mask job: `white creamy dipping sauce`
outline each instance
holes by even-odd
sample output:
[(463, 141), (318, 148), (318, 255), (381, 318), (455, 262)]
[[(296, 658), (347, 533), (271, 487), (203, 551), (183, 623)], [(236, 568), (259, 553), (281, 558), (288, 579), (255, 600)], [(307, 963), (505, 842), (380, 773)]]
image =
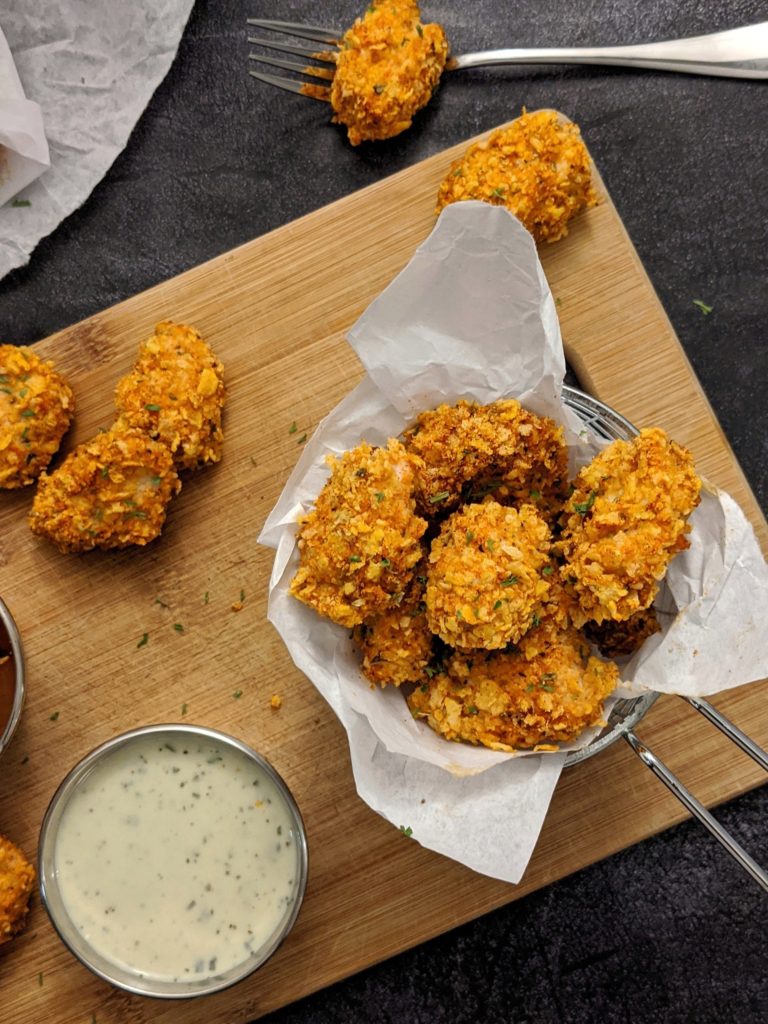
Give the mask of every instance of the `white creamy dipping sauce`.
[(219, 975), (259, 954), (292, 911), (299, 882), (300, 854), (293, 813), (272, 778), (241, 751), (202, 736), (156, 733), (131, 739), (94, 764), (70, 797), (62, 813), (55, 842), (54, 865), (61, 898), (73, 925), (96, 951), (110, 961), (143, 977), (164, 982), (199, 981)]

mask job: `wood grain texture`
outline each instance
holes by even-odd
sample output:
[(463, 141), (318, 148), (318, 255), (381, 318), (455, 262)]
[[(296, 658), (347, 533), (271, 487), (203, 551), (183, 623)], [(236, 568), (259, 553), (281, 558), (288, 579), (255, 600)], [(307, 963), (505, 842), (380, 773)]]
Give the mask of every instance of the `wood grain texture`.
[[(137, 724), (185, 719), (230, 732), (262, 751), (289, 783), (305, 817), (310, 847), (310, 883), (297, 925), (277, 955), (253, 977), (214, 997), (174, 1004), (128, 996), (93, 977), (62, 947), (36, 898), (26, 933), (0, 951), (0, 1005), (4, 1024), (59, 1022), (210, 1024), (245, 1022), (592, 863), (686, 817), (683, 809), (621, 743), (563, 776), (524, 883), (514, 887), (482, 877), (408, 840), (356, 798), (344, 731), (307, 679), (296, 670), (264, 614), (272, 553), (256, 546), (256, 537), (298, 455), (297, 443), (359, 380), (362, 368), (343, 338), (351, 323), (404, 265), (434, 225), (433, 206), (438, 181), (464, 146), (458, 146), (148, 291), (38, 344), (40, 353), (54, 358), (75, 389), (79, 410), (67, 448), (112, 422), (112, 389), (157, 319), (194, 323), (224, 362), (229, 396), (223, 463), (186, 479), (160, 541), (143, 550), (66, 557), (32, 537), (25, 523), (30, 494), (7, 494), (0, 501), (0, 533), (7, 560), (0, 570), (0, 588), (22, 631), (28, 662), (28, 703), (18, 733), (0, 765), (0, 826), (32, 855), (45, 808), (63, 774), (98, 742)], [(568, 238), (540, 252), (559, 310), (567, 352), (585, 387), (640, 425), (659, 424), (694, 451), (700, 471), (735, 497), (768, 547), (768, 528), (601, 183), (602, 203), (576, 220)], [(705, 803), (716, 804), (762, 782), (759, 770), (681, 700), (662, 697), (638, 730)], [(762, 745), (768, 744), (765, 683), (732, 691), (714, 702)], [(284, 698), (279, 712), (268, 706), (273, 692)], [(244, 609), (231, 610), (243, 590)]]

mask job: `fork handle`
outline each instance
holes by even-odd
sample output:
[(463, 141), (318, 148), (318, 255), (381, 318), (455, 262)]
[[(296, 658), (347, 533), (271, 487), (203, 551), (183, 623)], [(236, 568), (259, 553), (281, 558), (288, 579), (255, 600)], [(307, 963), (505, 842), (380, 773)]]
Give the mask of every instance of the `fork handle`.
[(501, 49), (463, 55), (453, 58), (449, 64), (450, 71), (475, 67), (526, 64), (583, 64), (651, 68), (679, 72), (727, 77), (762, 79), (768, 78), (768, 21), (757, 24), (711, 34), (655, 43), (612, 47), (529, 49)]

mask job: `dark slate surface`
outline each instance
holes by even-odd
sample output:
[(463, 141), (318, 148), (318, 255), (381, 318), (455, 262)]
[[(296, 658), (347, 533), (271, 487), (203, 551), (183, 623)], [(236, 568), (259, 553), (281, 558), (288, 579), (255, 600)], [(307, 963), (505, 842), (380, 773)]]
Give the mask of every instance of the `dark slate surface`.
[[(41, 243), (29, 264), (0, 282), (0, 338), (26, 344), (519, 113), (521, 106), (560, 108), (580, 124), (626, 227), (764, 510), (768, 501), (768, 415), (765, 398), (768, 366), (768, 293), (766, 272), (768, 83), (655, 73), (573, 68), (478, 71), (450, 76), (411, 131), (390, 142), (351, 149), (320, 105), (261, 86), (247, 77), (244, 18), (249, 14), (347, 26), (363, 8), (352, 2), (316, 5), (306, 0), (276, 1), (198, 0), (173, 66), (114, 166), (84, 206)], [(758, 889), (696, 824), (687, 824), (269, 1017), (270, 1024), (314, 1022), (468, 1022), (498, 1020), (523, 1024), (764, 1022), (768, 1017), (766, 904)], [(425, 13), (446, 25), (455, 53), (502, 46), (630, 43), (728, 28), (768, 19), (768, 5), (757, 0), (649, 0), (550, 0), (546, 3), (475, 0), (425, 4)], [(762, 789), (719, 809), (720, 818), (762, 862), (768, 862), (768, 790)], [(706, 317), (692, 303), (696, 298), (714, 307)]]

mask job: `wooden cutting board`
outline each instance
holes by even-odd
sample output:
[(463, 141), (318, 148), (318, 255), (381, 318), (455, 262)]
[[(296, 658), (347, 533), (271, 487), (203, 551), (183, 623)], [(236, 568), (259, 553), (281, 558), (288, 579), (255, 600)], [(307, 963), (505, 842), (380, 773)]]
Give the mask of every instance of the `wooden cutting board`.
[[(276, 956), (253, 977), (214, 997), (174, 1004), (128, 996), (93, 977), (61, 946), (36, 896), (28, 929), (0, 952), (0, 1005), (4, 1024), (181, 1022), (242, 1023), (551, 882), (683, 819), (686, 812), (622, 743), (564, 775), (524, 882), (516, 888), (475, 874), (407, 839), (356, 797), (343, 730), (307, 679), (296, 670), (264, 614), (272, 552), (258, 547), (255, 539), (299, 453), (300, 440), (359, 380), (362, 368), (344, 339), (346, 330), (407, 261), (432, 228), (436, 186), (463, 144), (143, 293), (38, 344), (40, 354), (53, 357), (74, 386), (79, 408), (69, 447), (111, 422), (113, 385), (131, 366), (138, 343), (164, 318), (195, 324), (225, 363), (229, 397), (224, 461), (186, 480), (160, 541), (143, 550), (67, 557), (32, 537), (25, 523), (30, 493), (0, 495), (0, 591), (22, 630), (28, 661), (28, 701), (20, 729), (0, 765), (0, 827), (33, 856), (42, 815), (62, 775), (90, 749), (114, 734), (142, 723), (185, 720), (232, 732), (264, 753), (289, 783), (305, 816), (310, 846), (310, 881), (298, 924)], [(602, 203), (577, 219), (567, 239), (541, 250), (542, 261), (558, 305), (569, 357), (584, 387), (640, 425), (659, 424), (694, 451), (700, 471), (736, 497), (767, 547), (768, 528), (601, 182)], [(639, 731), (707, 805), (722, 801), (762, 782), (759, 770), (679, 699), (660, 699)], [(714, 702), (764, 746), (768, 744), (765, 683), (732, 691)], [(274, 692), (283, 697), (280, 711), (269, 707)]]

